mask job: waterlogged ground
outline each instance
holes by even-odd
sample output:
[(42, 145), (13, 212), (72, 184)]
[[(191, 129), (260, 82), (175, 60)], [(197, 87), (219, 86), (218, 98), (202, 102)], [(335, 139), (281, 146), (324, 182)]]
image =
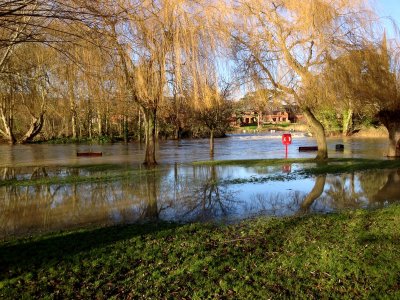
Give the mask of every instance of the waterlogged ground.
[[(198, 165), (191, 162), (209, 159), (207, 140), (166, 142), (159, 143), (159, 156), (160, 166), (153, 170), (143, 169), (140, 165), (143, 151), (139, 144), (95, 146), (83, 145), (56, 145), (0, 146), (1, 161), (0, 166), (0, 238), (85, 226), (131, 223), (144, 220), (163, 220), (179, 222), (206, 221), (230, 222), (259, 215), (272, 215), (277, 216), (301, 214), (312, 212), (327, 212), (344, 209), (378, 207), (400, 201), (400, 169), (374, 170), (315, 176), (304, 175), (303, 168), (314, 167), (312, 163), (289, 163), (272, 166)], [(217, 154), (215, 159), (248, 159), (281, 158), (285, 155), (278, 135), (237, 135), (217, 141)], [(384, 140), (348, 140), (329, 140), (330, 153), (331, 157), (383, 158), (386, 145)], [(314, 145), (314, 141), (299, 134), (290, 148), (289, 157), (305, 158), (314, 157), (315, 153), (298, 153), (298, 146)], [(102, 151), (104, 156), (100, 158), (76, 158), (76, 151)], [(334, 152), (337, 142), (345, 145), (345, 152)]]

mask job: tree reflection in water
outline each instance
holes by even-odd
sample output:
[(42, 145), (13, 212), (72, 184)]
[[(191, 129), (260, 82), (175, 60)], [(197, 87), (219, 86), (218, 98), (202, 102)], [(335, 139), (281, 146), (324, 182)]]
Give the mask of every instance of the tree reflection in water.
[(400, 170), (372, 170), (358, 173), (344, 174), (336, 176), (332, 176), (327, 180), (329, 187), (323, 200), (332, 210), (379, 207), (391, 203), (400, 202), (400, 187), (399, 174)]
[(157, 200), (157, 195), (159, 190), (159, 186), (157, 183), (156, 169), (153, 168), (147, 172), (145, 180), (146, 184), (146, 188), (145, 186), (146, 192), (146, 207), (144, 213), (144, 217), (147, 219), (156, 220), (159, 218), (159, 214)]
[(343, 174), (333, 177), (329, 178), (329, 188), (326, 192), (328, 200), (329, 199), (331, 207), (337, 210), (352, 208), (358, 208), (362, 205), (363, 201), (363, 191), (357, 190), (356, 183), (356, 175), (353, 173), (349, 174)]
[(299, 205), (304, 197), (301, 192), (295, 191), (289, 191), (285, 193), (265, 193), (261, 194), (259, 193), (251, 196), (250, 202), (245, 205), (243, 213), (247, 216), (265, 215), (274, 216), (278, 216), (291, 215), (297, 212)]
[(235, 192), (229, 189), (228, 185), (219, 180), (217, 169), (215, 165), (211, 166), (197, 167), (193, 170), (193, 174), (196, 179), (195, 184), (191, 183), (191, 188), (187, 190), (186, 195), (181, 195), (180, 200), (176, 199), (183, 204), (184, 210), (181, 218), (187, 220), (196, 221), (203, 221), (228, 217), (232, 213), (234, 208), (237, 203), (235, 199)]
[(264, 215), (279, 216), (308, 213), (311, 207), (315, 202), (323, 193), (326, 180), (326, 175), (320, 175), (315, 180), (312, 190), (308, 193), (304, 193), (297, 191), (269, 192), (256, 194), (252, 196), (252, 201), (246, 205), (245, 209), (247, 215)]
[[(321, 196), (324, 191), (327, 175), (323, 174), (318, 176), (315, 180), (315, 183), (312, 189), (305, 197), (301, 204), (300, 203), (299, 212), (300, 214), (304, 214), (308, 212), (316, 200), (321, 197)], [(326, 166), (327, 163), (322, 161), (317, 163), (317, 166)]]
[(304, 199), (300, 205), (299, 212), (299, 213), (303, 214), (308, 212), (313, 203), (321, 196), (324, 191), (324, 189), (326, 181), (326, 175), (324, 174), (325, 175), (320, 175), (316, 178), (314, 186)]
[[(303, 214), (307, 213), (318, 198), (323, 194), (327, 176), (325, 175), (319, 175), (315, 180), (314, 186), (308, 194), (297, 191), (288, 190), (290, 191), (259, 193), (252, 196), (250, 202), (246, 204), (244, 209), (247, 215), (268, 215), (277, 216), (297, 214)], [(291, 173), (291, 164), (287, 164), (282, 167), (281, 171), (284, 173)]]
[[(158, 185), (156, 172), (146, 172), (146, 174), (138, 178), (115, 181), (106, 181), (64, 184), (39, 184), (25, 185), (5, 184), (0, 187), (0, 237), (16, 235), (23, 235), (39, 231), (49, 231), (98, 224), (107, 225), (107, 224), (131, 222), (142, 218), (153, 219), (159, 216), (157, 201)], [(34, 180), (49, 176), (78, 176), (85, 174), (92, 175), (97, 173), (81, 168), (46, 169), (47, 168), (8, 168), (1, 173), (6, 175), (7, 180), (30, 179)]]
[[(310, 192), (305, 193), (285, 188), (292, 187), (292, 181), (278, 183), (283, 187), (282, 192), (266, 191), (271, 182), (239, 185), (229, 185), (226, 179), (236, 170), (214, 166), (206, 166), (180, 167), (176, 165), (171, 168), (159, 168), (137, 172), (132, 176), (110, 181), (98, 181), (79, 183), (40, 184), (22, 185), (12, 183), (13, 180), (39, 180), (46, 177), (80, 177), (88, 175), (94, 178), (103, 171), (93, 171), (89, 168), (5, 168), (0, 171), (3, 180), (0, 191), (0, 237), (30, 233), (36, 231), (45, 231), (71, 228), (96, 224), (110, 224), (129, 223), (144, 219), (151, 220), (192, 221), (230, 219), (247, 217), (260, 214), (275, 215), (289, 215), (306, 213), (310, 211), (329, 211), (350, 208), (382, 206), (400, 200), (400, 170), (384, 170), (363, 172), (352, 174), (317, 176)], [(265, 191), (252, 196), (254, 187)], [(242, 191), (235, 191), (235, 186)]]
[(371, 197), (371, 201), (374, 205), (378, 205), (377, 204), (381, 206), (383, 204), (395, 202), (400, 200), (400, 170), (390, 170), (389, 172), (388, 170), (388, 175), (386, 183), (380, 188), (376, 194)]

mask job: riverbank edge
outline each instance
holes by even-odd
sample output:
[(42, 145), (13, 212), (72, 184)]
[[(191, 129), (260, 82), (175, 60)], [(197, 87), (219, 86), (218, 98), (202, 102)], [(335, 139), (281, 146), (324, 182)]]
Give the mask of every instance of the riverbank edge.
[[(109, 136), (105, 135), (103, 136), (96, 136), (92, 138), (86, 137), (79, 138), (65, 137), (61, 137), (44, 140), (36, 140), (28, 144), (53, 144), (57, 145), (68, 144), (89, 144), (100, 145), (118, 143), (123, 143), (125, 138), (118, 136)], [(234, 128), (225, 134), (251, 134), (268, 133), (272, 131), (275, 132), (301, 132), (308, 136), (312, 136), (309, 126), (305, 124), (296, 124), (296, 123), (283, 126), (278, 124), (266, 126), (260, 129), (256, 126), (247, 126)], [(333, 137), (338, 138), (342, 137), (345, 138), (388, 138), (389, 135), (387, 129), (383, 126), (379, 126), (377, 127), (364, 127), (356, 131), (349, 136), (345, 136), (339, 132), (335, 132), (327, 133), (327, 138)], [(0, 144), (8, 144), (8, 142), (0, 139)], [(195, 138), (181, 138), (184, 140), (197, 139)], [(140, 141), (130, 139), (129, 142), (138, 142)], [(225, 135), (218, 138), (224, 138), (227, 136)], [(175, 139), (166, 139), (170, 141)]]
[(208, 298), (248, 299), (257, 297), (292, 298), (398, 298), (400, 294), (400, 245), (400, 205), (393, 205), (382, 209), (346, 211), (340, 213), (276, 218), (261, 217), (227, 225), (209, 224), (194, 224), (152, 223), (79, 230), (57, 233), (0, 243), (0, 298), (11, 299), (16, 297), (35, 298), (136, 298), (140, 299), (183, 298), (201, 299)]
[[(250, 134), (254, 133), (255, 134), (274, 132), (282, 133), (287, 132), (301, 132), (308, 136), (312, 136), (310, 127), (305, 124), (290, 124), (283, 126), (277, 125), (270, 125), (260, 128), (256, 126), (250, 126), (238, 127), (234, 129), (229, 132), (231, 134), (241, 134), (245, 133)], [(379, 138), (386, 139), (390, 136), (387, 130), (384, 126), (371, 127), (362, 127), (356, 130), (348, 136), (343, 135), (341, 132), (327, 132), (326, 135), (327, 138)]]

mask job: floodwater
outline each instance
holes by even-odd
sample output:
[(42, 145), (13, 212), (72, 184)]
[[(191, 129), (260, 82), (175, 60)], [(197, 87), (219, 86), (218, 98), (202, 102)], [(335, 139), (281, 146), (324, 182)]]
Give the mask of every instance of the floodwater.
[[(82, 164), (81, 165), (102, 163), (139, 164), (144, 160), (144, 145), (137, 143), (127, 144), (93, 145), (50, 145), (46, 144), (36, 145), (19, 145), (15, 146), (5, 145), (0, 145), (0, 167), (70, 165)], [(246, 159), (262, 159), (285, 158), (285, 149), (281, 142), (281, 134), (261, 134), (257, 135), (238, 134), (215, 140), (215, 160)], [(188, 162), (209, 160), (209, 143), (207, 139), (197, 140), (163, 141), (158, 142), (157, 161), (162, 164), (186, 163)], [(329, 157), (384, 158), (388, 142), (384, 139), (358, 139), (328, 139)], [(307, 157), (314, 157), (316, 153), (298, 152), (298, 146), (312, 146), (317, 144), (313, 138), (304, 136), (304, 134), (295, 132), (293, 136), (293, 144), (288, 147), (288, 156), (292, 158)], [(103, 151), (103, 157), (89, 158), (76, 157), (76, 152)], [(335, 152), (335, 144), (344, 144), (344, 152)]]
[[(160, 141), (158, 154), (160, 165), (153, 171), (137, 172), (143, 159), (143, 150), (140, 144), (88, 145), (30, 145), (14, 146), (0, 145), (0, 238), (4, 238), (79, 227), (130, 223), (147, 220), (162, 220), (180, 222), (206, 221), (229, 222), (261, 215), (283, 216), (316, 212), (330, 212), (344, 209), (381, 207), (400, 200), (400, 170), (383, 170), (324, 176), (312, 178), (297, 177), (296, 172), (300, 167), (296, 164), (277, 167), (192, 166), (190, 162), (208, 159), (208, 140)], [(285, 152), (278, 135), (233, 135), (216, 141), (216, 160), (227, 159), (284, 158)], [(387, 141), (376, 139), (329, 139), (330, 157), (345, 157), (384, 158)], [(289, 148), (289, 157), (313, 157), (316, 153), (299, 153), (296, 148), (315, 144), (314, 139), (297, 134)], [(43, 179), (58, 178), (58, 182), (53, 181), (42, 185), (17, 185), (5, 184), (9, 180)], [(77, 158), (76, 151), (103, 151), (103, 157)], [(62, 180), (72, 176), (89, 177), (95, 179), (77, 184)], [(111, 181), (95, 180), (105, 174), (117, 176)], [(339, 143), (345, 145), (345, 152), (336, 152), (334, 146)], [(115, 167), (99, 170), (95, 165), (110, 164)]]

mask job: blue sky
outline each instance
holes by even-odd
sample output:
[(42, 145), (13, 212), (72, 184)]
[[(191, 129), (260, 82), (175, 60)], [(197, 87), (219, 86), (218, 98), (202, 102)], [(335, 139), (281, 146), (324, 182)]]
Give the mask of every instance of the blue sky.
[[(399, 27), (400, 23), (400, 0), (376, 0), (371, 3), (374, 3), (373, 6), (379, 16), (386, 17), (391, 17), (396, 22)], [(390, 23), (389, 21), (384, 21), (388, 34), (391, 35), (393, 34), (393, 27)]]
[(387, 15), (392, 17), (398, 21), (400, 21), (400, 1), (398, 0), (379, 0), (381, 1), (376, 1), (376, 5), (378, 9), (378, 13), (381, 15)]

